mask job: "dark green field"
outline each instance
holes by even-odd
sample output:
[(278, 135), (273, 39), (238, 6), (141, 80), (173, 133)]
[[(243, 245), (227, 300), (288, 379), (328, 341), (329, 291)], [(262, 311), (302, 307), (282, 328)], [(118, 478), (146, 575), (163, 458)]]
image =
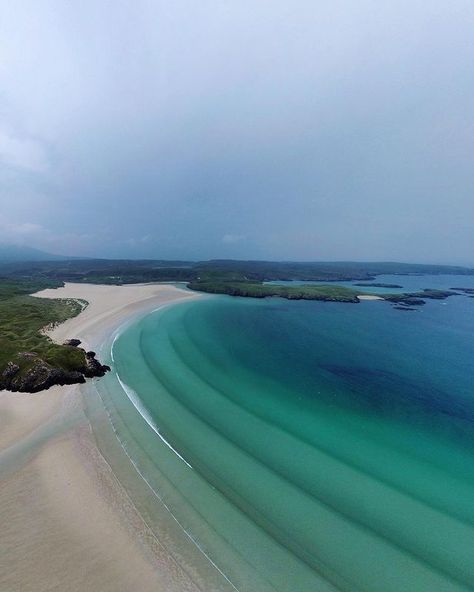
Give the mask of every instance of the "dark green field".
[(182, 282), (221, 282), (259, 282), (285, 280), (316, 281), (323, 282), (359, 280), (364, 281), (373, 281), (380, 274), (442, 274), (473, 275), (474, 270), (465, 267), (383, 262), (278, 262), (256, 261), (217, 260), (195, 262), (189, 261), (138, 260), (74, 259), (62, 261), (40, 261), (0, 263), (0, 276), (10, 280), (57, 281), (82, 282), (120, 285), (130, 283), (167, 281)]

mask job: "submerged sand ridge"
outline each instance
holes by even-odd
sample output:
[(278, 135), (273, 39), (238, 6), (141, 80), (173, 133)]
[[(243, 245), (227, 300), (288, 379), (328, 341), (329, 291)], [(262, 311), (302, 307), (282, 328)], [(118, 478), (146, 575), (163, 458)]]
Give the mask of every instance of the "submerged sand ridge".
[[(82, 406), (81, 392), (88, 385), (74, 385), (65, 387), (55, 387), (34, 395), (20, 393), (0, 392), (0, 545), (0, 590), (11, 592), (43, 592), (55, 590), (103, 592), (127, 592), (131, 590), (179, 592), (200, 590), (148, 529), (98, 449)], [(89, 304), (82, 314), (47, 332), (58, 343), (71, 338), (80, 338), (86, 348), (97, 348), (105, 338), (130, 317), (150, 311), (162, 305), (198, 296), (172, 285), (101, 286), (69, 283), (64, 288), (42, 291), (36, 296), (56, 298), (75, 298), (87, 300)]]

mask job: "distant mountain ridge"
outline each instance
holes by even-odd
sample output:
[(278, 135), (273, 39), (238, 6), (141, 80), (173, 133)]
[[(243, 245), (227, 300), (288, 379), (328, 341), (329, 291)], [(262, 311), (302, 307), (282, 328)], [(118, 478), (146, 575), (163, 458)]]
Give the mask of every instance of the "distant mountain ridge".
[(74, 258), (49, 253), (32, 247), (7, 244), (0, 244), (0, 262), (18, 262), (41, 261), (63, 261)]

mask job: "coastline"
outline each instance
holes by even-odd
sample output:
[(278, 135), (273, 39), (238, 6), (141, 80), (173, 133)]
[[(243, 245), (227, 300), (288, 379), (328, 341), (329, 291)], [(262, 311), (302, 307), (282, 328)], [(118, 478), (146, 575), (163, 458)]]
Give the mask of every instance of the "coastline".
[[(55, 589), (127, 592), (133, 589), (174, 592), (200, 589), (149, 530), (98, 449), (83, 407), (83, 398), (87, 384), (56, 387), (33, 395), (1, 391), (0, 396), (0, 510), (2, 518), (0, 572), (0, 588), (10, 592), (45, 591)], [(80, 338), (86, 348), (98, 348), (113, 331), (132, 318), (151, 311), (160, 306), (199, 296), (172, 285), (159, 284), (112, 286), (67, 283), (64, 288), (45, 290), (34, 295), (49, 298), (79, 298), (89, 301), (89, 306), (77, 316), (46, 332), (54, 341), (61, 342), (69, 338)]]
[(98, 348), (111, 333), (127, 321), (140, 314), (150, 312), (157, 307), (183, 300), (201, 297), (199, 293), (188, 291), (171, 284), (131, 284), (120, 286), (111, 285), (66, 283), (63, 288), (46, 289), (32, 295), (43, 298), (66, 298), (87, 300), (89, 304), (80, 314), (51, 329), (44, 331), (54, 342), (61, 343), (66, 339), (77, 338), (81, 340), (84, 348)]

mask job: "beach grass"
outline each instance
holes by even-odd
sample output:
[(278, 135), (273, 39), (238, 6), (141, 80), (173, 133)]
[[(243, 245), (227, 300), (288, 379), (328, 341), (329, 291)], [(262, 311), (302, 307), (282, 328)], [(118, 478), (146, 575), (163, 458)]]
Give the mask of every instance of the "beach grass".
[(73, 370), (84, 365), (84, 353), (76, 348), (53, 343), (44, 333), (44, 329), (63, 322), (67, 319), (77, 315), (83, 309), (84, 303), (74, 299), (60, 299), (56, 300), (33, 297), (31, 293), (46, 287), (52, 287), (51, 282), (35, 281), (26, 281), (10, 282), (0, 281), (0, 376), (10, 361), (20, 366), (20, 373), (28, 370), (32, 363), (32, 357), (21, 355), (26, 352), (35, 354), (52, 366), (66, 370)]

